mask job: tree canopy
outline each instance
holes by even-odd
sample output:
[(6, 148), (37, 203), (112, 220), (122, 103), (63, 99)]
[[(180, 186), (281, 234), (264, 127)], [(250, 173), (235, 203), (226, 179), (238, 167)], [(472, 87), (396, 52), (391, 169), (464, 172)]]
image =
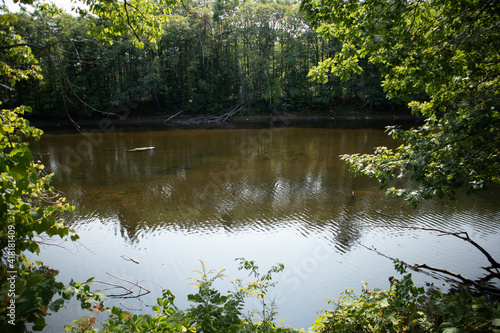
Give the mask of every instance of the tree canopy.
[[(16, 35), (30, 46), (43, 79), (35, 78), (17, 84), (14, 90), (0, 92), (0, 97), (8, 108), (24, 103), (33, 107), (32, 117), (44, 119), (59, 117), (67, 118), (67, 108), (72, 117), (88, 117), (87, 113), (90, 109), (116, 113), (125, 108), (133, 115), (172, 115), (180, 111), (185, 114), (222, 114), (236, 105), (245, 104), (249, 112), (262, 113), (289, 111), (306, 113), (321, 112), (334, 115), (343, 115), (353, 110), (364, 112), (407, 112), (406, 108), (388, 101), (380, 85), (379, 69), (371, 64), (362, 62), (364, 72), (347, 81), (331, 80), (328, 85), (306, 80), (308, 69), (319, 61), (334, 55), (341, 46), (336, 40), (326, 41), (318, 36), (306, 21), (297, 0), (282, 0), (210, 1), (190, 0), (172, 8), (164, 7), (152, 16), (162, 25), (152, 38), (144, 37), (138, 29), (118, 33), (110, 19), (88, 14), (78, 17), (58, 12), (39, 9), (32, 12), (12, 14), (13, 21), (3, 26), (3, 30)], [(145, 47), (137, 48), (138, 42)]]
[(376, 177), (390, 195), (403, 198), (416, 205), (422, 200), (436, 196), (455, 198), (456, 188), (463, 188), (469, 193), (485, 189), (488, 184), (500, 182), (499, 132), (500, 128), (499, 100), (500, 88), (500, 41), (497, 36), (500, 25), (500, 2), (492, 0), (405, 0), (382, 1), (378, 0), (350, 1), (337, 0), (303, 0), (301, 7), (311, 21), (316, 25), (318, 33), (328, 40), (334, 38), (342, 42), (342, 50), (310, 70), (309, 77), (326, 83), (332, 75), (345, 79), (362, 71), (360, 64), (363, 60), (380, 66), (383, 80), (382, 85), (389, 98), (400, 98), (406, 100), (414, 113), (427, 118), (422, 126), (407, 131), (391, 127), (388, 132), (396, 139), (403, 140), (404, 144), (394, 150), (379, 146), (373, 154), (356, 154), (343, 156), (355, 173)]

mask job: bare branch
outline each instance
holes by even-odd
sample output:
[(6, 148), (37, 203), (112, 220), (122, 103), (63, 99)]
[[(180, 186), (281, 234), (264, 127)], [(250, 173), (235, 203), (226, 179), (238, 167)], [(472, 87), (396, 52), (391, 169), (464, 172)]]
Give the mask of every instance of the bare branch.
[(1, 87), (8, 90), (12, 91), (16, 90), (15, 89), (11, 87), (4, 84), (1, 84), (0, 82), (0, 87)]
[(126, 16), (128, 26), (129, 26), (133, 33), (136, 38), (140, 41), (141, 41), (141, 39), (138, 35), (132, 24), (130, 20), (130, 18), (127, 6), (128, 6), (127, 0), (124, 0), (123, 4)]
[(229, 118), (238, 112), (242, 111), (243, 110), (247, 107), (247, 103), (240, 103), (229, 110), (229, 111), (222, 115), (218, 116), (202, 116), (194, 118), (192, 118), (183, 122), (186, 125), (199, 125), (217, 123), (222, 123), (227, 122)]
[(167, 122), (178, 115), (184, 111), (180, 111), (178, 112), (174, 115), (170, 117), (164, 121), (166, 123)]
[(469, 279), (458, 273), (452, 272), (444, 269), (438, 268), (424, 264), (417, 264), (412, 267), (420, 269), (421, 268), (422, 268), (438, 272), (455, 277), (456, 278), (469, 285), (471, 285), (479, 289), (487, 291), (493, 294), (497, 294), (500, 295), (500, 289), (493, 287), (489, 287), (481, 284), (476, 281)]
[(134, 262), (135, 264), (139, 264), (139, 262), (126, 255), (122, 255), (121, 257), (125, 260)]
[(467, 232), (455, 232), (455, 233), (440, 229), (436, 228), (431, 228), (414, 226), (396, 225), (366, 225), (369, 227), (380, 227), (401, 228), (412, 229), (432, 231), (437, 231), (443, 234), (438, 236), (447, 235), (451, 235), (468, 242), (478, 249), (487, 259), (490, 263), (492, 268), (496, 269), (500, 268), (500, 264), (482, 247), (477, 243), (470, 238)]
[(92, 281), (94, 282), (112, 286), (116, 288), (123, 289), (126, 291), (124, 294), (111, 295), (107, 295), (107, 297), (117, 297), (124, 298), (128, 295), (133, 294), (133, 291), (121, 285), (116, 284), (104, 281), (96, 280)]
[[(138, 287), (140, 290), (138, 294), (138, 295), (126, 297), (122, 297), (125, 298), (137, 298), (150, 293), (152, 292), (148, 289), (140, 285), (139, 284), (123, 278), (119, 277), (108, 272), (105, 273), (115, 278), (129, 283), (133, 285)], [(145, 290), (147, 292), (142, 293), (141, 294), (141, 290)]]
[[(426, 264), (420, 264), (410, 265), (405, 263), (407, 267), (417, 271), (423, 269), (447, 275), (459, 280), (466, 284), (474, 287), (478, 290), (481, 290), (496, 295), (500, 295), (500, 289), (486, 284), (489, 281), (495, 278), (500, 278), (500, 272), (498, 271), (499, 265), (484, 248), (479, 245), (470, 238), (467, 232), (458, 232), (454, 233), (437, 228), (431, 228), (414, 226), (400, 225), (366, 225), (369, 227), (377, 227), (400, 228), (413, 229), (431, 231), (436, 231), (442, 233), (437, 236), (450, 235), (454, 236), (468, 242), (481, 251), (488, 259), (491, 264), (491, 267), (481, 267), (489, 273), (487, 276), (477, 280), (472, 280), (463, 276), (463, 275), (440, 268), (433, 267)], [(381, 252), (374, 248), (370, 248), (362, 244), (361, 245), (365, 248), (375, 252), (380, 255), (390, 259), (394, 261), (395, 259)]]

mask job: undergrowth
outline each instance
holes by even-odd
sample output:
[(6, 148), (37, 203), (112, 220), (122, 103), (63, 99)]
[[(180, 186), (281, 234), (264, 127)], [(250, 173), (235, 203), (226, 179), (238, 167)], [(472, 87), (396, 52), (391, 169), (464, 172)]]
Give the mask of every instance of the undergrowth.
[[(233, 282), (234, 290), (224, 294), (212, 287), (216, 280), (226, 278), (223, 271), (207, 270), (203, 261), (201, 271), (195, 271), (202, 277), (193, 279), (197, 293), (188, 295), (188, 300), (193, 303), (187, 310), (179, 310), (174, 304), (175, 297), (169, 290), (165, 290), (153, 308), (154, 314), (136, 315), (117, 307), (106, 308), (102, 301), (91, 308), (92, 315), (75, 321), (65, 329), (72, 332), (201, 332), (205, 333), (218, 332), (305, 332), (288, 327), (281, 327), (274, 322), (277, 312), (273, 302), (266, 299), (267, 291), (277, 283), (272, 281), (273, 275), (282, 271), (285, 267), (281, 264), (274, 266), (265, 274), (261, 274), (255, 262), (238, 258), (240, 270), (247, 270), (256, 281), (245, 283), (239, 279)], [(363, 283), (361, 294), (357, 294), (351, 289), (346, 290), (337, 301), (328, 300), (333, 308), (324, 311), (311, 326), (308, 332), (454, 332), (500, 332), (500, 304), (489, 301), (483, 296), (473, 297), (468, 289), (453, 293), (444, 293), (428, 283), (427, 288), (416, 286), (404, 263), (395, 261), (395, 270), (403, 276), (399, 279), (390, 277), (391, 285), (388, 290), (368, 289), (368, 283)], [(261, 308), (244, 314), (245, 300), (250, 297), (258, 297)]]

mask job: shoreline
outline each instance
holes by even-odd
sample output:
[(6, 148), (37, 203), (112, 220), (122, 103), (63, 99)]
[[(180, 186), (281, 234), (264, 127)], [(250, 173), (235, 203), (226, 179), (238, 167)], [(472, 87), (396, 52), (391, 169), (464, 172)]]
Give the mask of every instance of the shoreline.
[(61, 129), (78, 127), (102, 127), (104, 123), (108, 127), (139, 127), (144, 126), (174, 128), (198, 128), (227, 127), (232, 125), (253, 124), (263, 125), (267, 123), (272, 124), (279, 123), (283, 123), (287, 125), (296, 125), (302, 123), (322, 123), (372, 121), (376, 122), (389, 121), (406, 122), (423, 120), (423, 118), (415, 115), (408, 114), (362, 115), (304, 115), (293, 113), (285, 113), (274, 115), (250, 115), (246, 116), (242, 115), (230, 117), (227, 121), (190, 123), (198, 117), (180, 116), (172, 118), (172, 115), (122, 117), (122, 120), (116, 116), (88, 119), (76, 119), (42, 120), (33, 119), (29, 120), (31, 125), (41, 129)]

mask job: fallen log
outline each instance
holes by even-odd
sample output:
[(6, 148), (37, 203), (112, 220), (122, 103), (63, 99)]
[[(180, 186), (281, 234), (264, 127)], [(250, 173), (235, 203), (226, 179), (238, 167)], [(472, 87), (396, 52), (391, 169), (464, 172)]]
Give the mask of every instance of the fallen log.
[(137, 152), (150, 150), (154, 150), (156, 148), (154, 147), (139, 147), (137, 148), (132, 149), (126, 151), (128, 152)]

